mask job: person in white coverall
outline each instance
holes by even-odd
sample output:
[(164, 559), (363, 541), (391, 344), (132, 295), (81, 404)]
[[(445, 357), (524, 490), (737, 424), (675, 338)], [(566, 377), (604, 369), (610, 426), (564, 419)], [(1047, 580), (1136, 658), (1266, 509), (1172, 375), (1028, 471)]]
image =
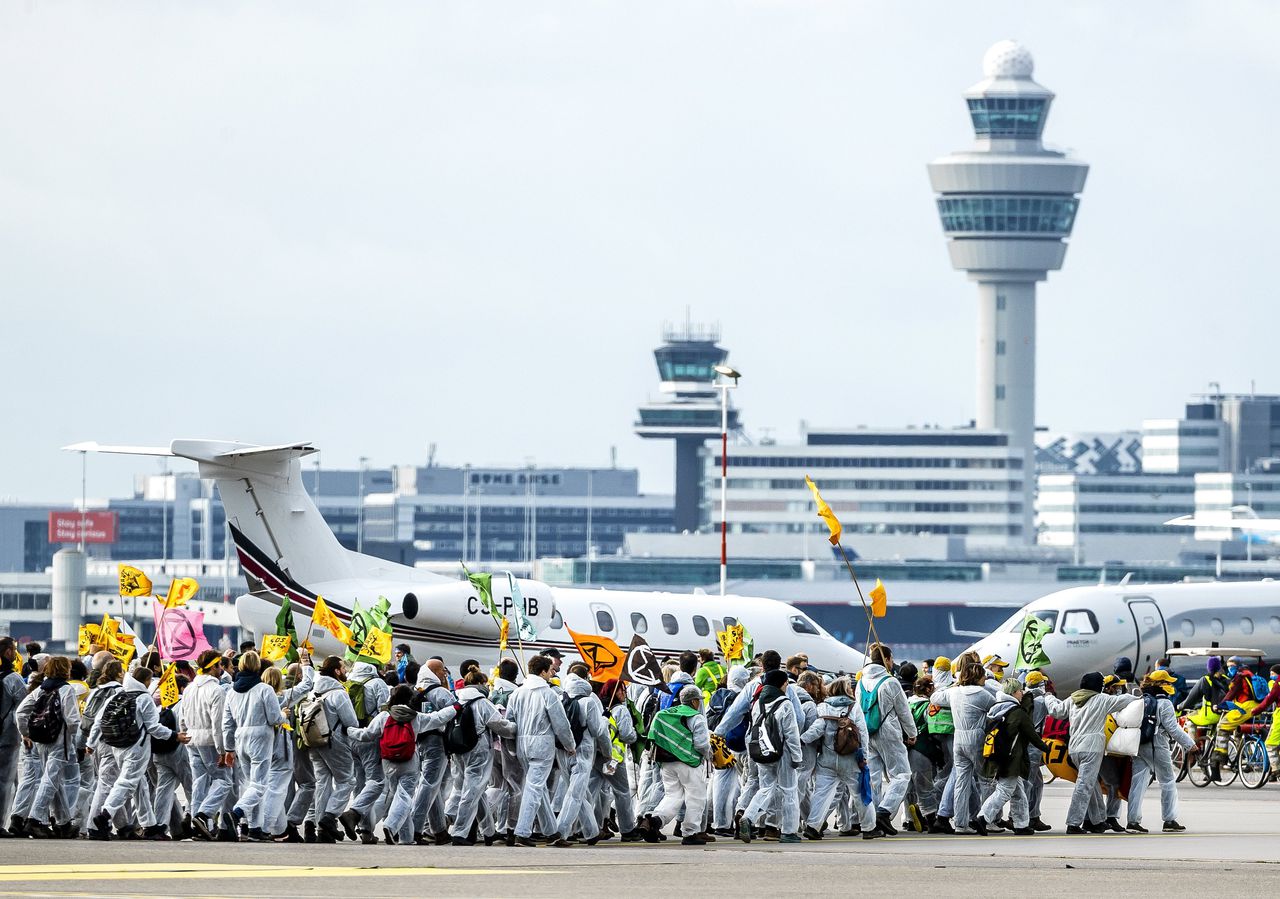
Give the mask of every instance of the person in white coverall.
[[(294, 750), (294, 731), (283, 725), (276, 729), (262, 810), (262, 828), (267, 834), (274, 835), (283, 842), (301, 842), (295, 826), (291, 830), (286, 817), (286, 802), (295, 767)], [(285, 689), (283, 675), (280, 669), (272, 667), (263, 672), (263, 682), (274, 691), (283, 717), (287, 720), (292, 707), (312, 690), (315, 676), (309, 653), (304, 649), (300, 651), (301, 680), (291, 688)]]
[(473, 671), (466, 676), (463, 687), (457, 694), (457, 705), (470, 708), (478, 738), (474, 747), (461, 755), (457, 760), (462, 770), (461, 784), (458, 789), (459, 799), (451, 833), (452, 844), (456, 846), (474, 845), (476, 830), (480, 833), (486, 845), (492, 844), (495, 833), (492, 815), (485, 799), (492, 775), (494, 754), (494, 736), (513, 738), (516, 732), (515, 726), (504, 718), (488, 697), (485, 676), (479, 671)]
[[(381, 761), (376, 744), (352, 743), (354, 770), (360, 785), (350, 808), (338, 817), (349, 838), (355, 839), (358, 831), (363, 843), (377, 843), (373, 834), (375, 805), (383, 793), (385, 784)], [(391, 689), (380, 677), (375, 666), (366, 662), (355, 662), (348, 677), (348, 689), (354, 682), (362, 690), (364, 717), (357, 722), (364, 727), (387, 703)]]
[(216, 814), (221, 811), (231, 813), (230, 795), (234, 784), (232, 769), (224, 765), (226, 748), (224, 740), (223, 719), (225, 704), (225, 691), (219, 677), (222, 657), (217, 650), (208, 649), (197, 658), (197, 674), (184, 693), (181, 712), (180, 725), (188, 734), (189, 742), (186, 747), (192, 771), (192, 790), (189, 809), (196, 836), (201, 839), (211, 839)]
[(247, 822), (249, 839), (264, 842), (270, 837), (263, 831), (263, 801), (268, 789), (268, 776), (274, 748), (276, 730), (285, 721), (274, 690), (261, 680), (261, 661), (257, 652), (249, 651), (240, 656), (231, 692), (227, 694), (224, 710), (224, 743), (230, 761), (238, 754), (247, 776), (232, 810), (234, 819)]
[(329, 727), (329, 741), (327, 746), (311, 748), (310, 753), (316, 781), (315, 806), (317, 817), (317, 841), (327, 843), (336, 842), (339, 836), (338, 816), (346, 809), (354, 786), (353, 757), (347, 731), (358, 726), (351, 701), (342, 684), (346, 674), (342, 659), (330, 655), (322, 664), (312, 692), (323, 704)]
[(530, 660), (526, 680), (509, 700), (508, 719), (515, 724), (517, 735), (517, 754), (524, 770), (524, 781), (520, 811), (515, 832), (517, 845), (535, 846), (530, 838), (534, 818), (550, 807), (547, 785), (557, 746), (567, 751), (575, 751), (571, 727), (558, 696), (550, 687), (551, 659), (540, 654)]
[[(44, 678), (39, 687), (27, 694), (16, 710), (15, 716), (20, 734), (29, 741), (33, 738), (30, 729), (32, 715), (41, 699), (51, 693), (56, 694), (55, 698), (46, 701), (55, 703), (62, 720), (62, 727), (50, 742), (32, 741), (41, 774), (29, 813), (28, 832), (35, 836), (47, 838), (54, 836), (53, 824), (67, 825), (74, 811), (74, 804), (68, 805), (65, 800), (65, 781), (68, 763), (76, 760), (75, 736), (79, 729), (80, 719), (76, 690), (67, 681), (70, 671), (70, 659), (57, 655), (45, 662)], [(51, 821), (51, 812), (55, 802), (61, 815), (61, 821)]]
[(1129, 694), (1111, 695), (1103, 694), (1104, 676), (1099, 672), (1091, 672), (1082, 677), (1079, 688), (1063, 701), (1049, 695), (1045, 697), (1047, 713), (1055, 718), (1068, 718), (1070, 725), (1068, 752), (1078, 771), (1067, 816), (1067, 834), (1080, 834), (1086, 832), (1101, 833), (1106, 830), (1105, 805), (1098, 787), (1098, 780), (1106, 745), (1105, 724), (1107, 718), (1138, 698)]
[(872, 733), (870, 721), (866, 724), (870, 738), (868, 754), (872, 786), (877, 804), (876, 815), (878, 827), (888, 836), (898, 833), (892, 822), (906, 796), (911, 783), (912, 773), (907, 747), (916, 744), (917, 730), (903, 686), (892, 674), (892, 654), (887, 646), (874, 643), (869, 652), (871, 663), (863, 669), (855, 697), (865, 714), (869, 703), (879, 705), (880, 727)]
[(556, 826), (560, 837), (553, 845), (567, 844), (569, 837), (580, 830), (588, 845), (594, 845), (598, 840), (600, 832), (595, 813), (594, 801), (589, 791), (597, 755), (603, 760), (609, 759), (611, 746), (608, 731), (608, 726), (600, 701), (592, 691), (585, 664), (574, 663), (561, 684), (570, 702), (577, 703), (579, 715), (586, 725), (575, 752), (570, 777)]

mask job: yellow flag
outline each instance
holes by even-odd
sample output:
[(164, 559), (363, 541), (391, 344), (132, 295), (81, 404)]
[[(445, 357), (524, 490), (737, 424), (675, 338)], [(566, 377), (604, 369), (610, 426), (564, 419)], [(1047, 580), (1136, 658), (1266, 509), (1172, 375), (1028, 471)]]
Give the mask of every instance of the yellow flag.
[(273, 662), (285, 658), (291, 647), (291, 637), (287, 635), (267, 635), (263, 636), (262, 650), (260, 654), (263, 660)]
[(509, 620), (505, 618), (500, 621), (499, 644), (500, 650), (505, 650), (508, 648)]
[(376, 659), (383, 664), (390, 663), (392, 656), (392, 635), (376, 628), (370, 628), (366, 639), (357, 652), (357, 655)]
[(103, 620), (99, 628), (99, 632), (103, 643), (108, 647), (113, 643), (116, 636), (119, 632), (119, 622), (109, 616), (109, 614), (104, 613)]
[(743, 644), (744, 630), (741, 625), (732, 625), (724, 631), (717, 632), (716, 636), (718, 644), (726, 660), (730, 661), (740, 659), (743, 654)]
[(171, 583), (164, 604), (164, 609), (172, 609), (186, 604), (188, 600), (195, 597), (199, 589), (199, 584), (195, 579), (185, 577), (174, 579)]
[(869, 596), (872, 602), (871, 607), (873, 616), (878, 618), (883, 617), (887, 614), (887, 592), (881, 580), (877, 578), (876, 586), (869, 591)]
[(101, 629), (98, 625), (90, 624), (86, 624), (79, 627), (77, 654), (80, 656), (85, 656), (89, 654), (91, 645), (100, 642)]
[(817, 508), (817, 513), (826, 523), (830, 532), (829, 542), (834, 546), (839, 544), (842, 532), (842, 525), (831, 508), (821, 496), (816, 485), (807, 474), (805, 480), (813, 495)]
[(176, 678), (176, 665), (171, 663), (165, 671), (158, 685), (158, 693), (162, 707), (167, 708), (177, 703), (181, 697)]
[(106, 648), (111, 652), (114, 657), (120, 661), (122, 666), (127, 668), (135, 653), (135, 648), (132, 642), (127, 642), (120, 640), (115, 640)]
[(340, 621), (327, 605), (322, 596), (317, 596), (316, 604), (312, 616), (313, 623), (325, 630), (346, 646), (355, 646), (355, 639), (351, 630)]
[(153, 586), (151, 581), (144, 572), (134, 567), (126, 565), (119, 565), (119, 591), (122, 596), (147, 596), (151, 594)]

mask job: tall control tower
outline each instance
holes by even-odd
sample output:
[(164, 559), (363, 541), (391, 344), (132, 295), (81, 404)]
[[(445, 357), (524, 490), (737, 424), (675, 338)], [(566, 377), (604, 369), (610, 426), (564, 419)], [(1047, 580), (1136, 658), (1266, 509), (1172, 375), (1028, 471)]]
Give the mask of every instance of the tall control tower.
[(978, 283), (979, 305), (976, 426), (1008, 432), (1011, 445), (1024, 448), (1023, 540), (1034, 543), (1032, 498), (1034, 494), (1035, 284), (1061, 268), (1089, 166), (1043, 146), (1041, 135), (1054, 94), (1032, 80), (1033, 57), (1020, 43), (1006, 40), (993, 45), (983, 57), (984, 79), (964, 93), (977, 140), (972, 149), (949, 154), (929, 164), (928, 170), (953, 265)]

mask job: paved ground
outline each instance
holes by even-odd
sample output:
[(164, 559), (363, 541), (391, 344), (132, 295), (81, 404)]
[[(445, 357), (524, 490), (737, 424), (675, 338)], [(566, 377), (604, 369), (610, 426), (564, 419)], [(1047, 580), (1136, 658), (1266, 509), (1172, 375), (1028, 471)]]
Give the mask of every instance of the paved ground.
[[(1058, 831), (1033, 837), (935, 837), (906, 835), (872, 842), (838, 838), (784, 848), (775, 843), (722, 841), (703, 849), (635, 844), (549, 849), (390, 847), (184, 843), (180, 844), (0, 841), (0, 896), (198, 896), (297, 895), (344, 898), (359, 895), (508, 896), (534, 897), (658, 891), (654, 895), (718, 895), (727, 891), (797, 896), (862, 894), (870, 890), (963, 891), (973, 894), (996, 886), (1005, 895), (1059, 895), (1069, 890), (1101, 895), (1164, 893), (1175, 887), (1182, 893), (1245, 891), (1261, 895), (1280, 894), (1280, 786), (1251, 792), (1239, 787), (1198, 789), (1182, 784), (1180, 817), (1189, 833), (1068, 837), (1061, 830), (1068, 789), (1057, 783), (1046, 788), (1045, 817)], [(1152, 790), (1147, 808), (1158, 827), (1158, 796)]]

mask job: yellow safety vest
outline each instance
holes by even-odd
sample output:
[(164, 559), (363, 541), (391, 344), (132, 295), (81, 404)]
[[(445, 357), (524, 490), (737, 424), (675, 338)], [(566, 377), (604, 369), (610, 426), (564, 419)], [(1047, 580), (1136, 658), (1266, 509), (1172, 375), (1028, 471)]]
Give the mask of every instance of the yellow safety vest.
[(626, 756), (626, 746), (620, 739), (618, 735), (618, 727), (612, 715), (610, 715), (608, 719), (609, 734), (611, 743), (611, 753), (613, 761), (620, 763), (624, 763)]

